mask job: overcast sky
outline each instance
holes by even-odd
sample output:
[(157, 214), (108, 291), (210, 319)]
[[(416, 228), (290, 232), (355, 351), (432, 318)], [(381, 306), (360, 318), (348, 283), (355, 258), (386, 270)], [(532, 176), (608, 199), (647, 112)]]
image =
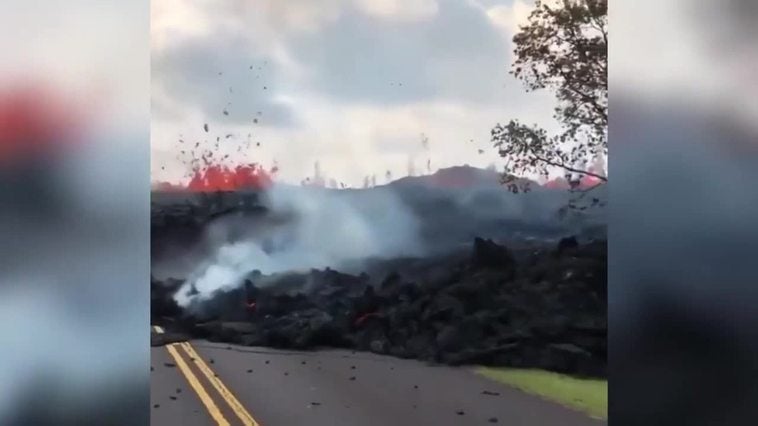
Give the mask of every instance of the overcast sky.
[[(317, 161), (324, 175), (353, 186), (361, 184), (365, 175), (375, 174), (381, 183), (389, 169), (395, 178), (408, 174), (411, 161), (417, 173), (426, 172), (429, 159), (432, 171), (444, 166), (467, 164), (483, 167), (503, 164), (488, 139), (494, 124), (514, 118), (555, 128), (551, 113), (555, 103), (550, 93), (526, 93), (521, 83), (508, 74), (514, 31), (530, 12), (530, 0), (267, 0), (251, 2), (247, 0), (159, 0), (152, 2), (152, 179), (178, 181), (187, 173), (191, 149), (211, 149), (231, 165), (252, 160), (269, 166), (277, 162), (281, 179), (295, 183), (312, 174)], [(428, 138), (427, 149), (422, 142), (422, 134)], [(210, 132), (202, 130), (206, 122)]]

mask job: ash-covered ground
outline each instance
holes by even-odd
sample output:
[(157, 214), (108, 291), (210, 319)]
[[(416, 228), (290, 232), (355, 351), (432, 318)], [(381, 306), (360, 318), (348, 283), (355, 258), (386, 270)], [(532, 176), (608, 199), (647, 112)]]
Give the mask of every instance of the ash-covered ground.
[(607, 309), (607, 252), (602, 209), (562, 219), (556, 214), (569, 195), (562, 191), (538, 189), (526, 194), (511, 194), (496, 184), (444, 189), (407, 181), (370, 189), (342, 190), (278, 186), (264, 193), (195, 194), (153, 194), (151, 311), (153, 324), (162, 324), (170, 333), (154, 337), (153, 344), (190, 337), (254, 346), (301, 349), (340, 347), (457, 365), (474, 364), (532, 367), (593, 376), (606, 375)]

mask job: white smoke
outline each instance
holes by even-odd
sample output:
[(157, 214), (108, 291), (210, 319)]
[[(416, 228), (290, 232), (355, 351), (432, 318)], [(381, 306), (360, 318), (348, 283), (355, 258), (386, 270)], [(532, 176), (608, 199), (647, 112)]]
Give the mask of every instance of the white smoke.
[(276, 186), (266, 195), (271, 217), (282, 216), (292, 218), (280, 224), (260, 224), (261, 218), (243, 220), (245, 236), (235, 242), (218, 236), (219, 228), (228, 228), (229, 224), (219, 223), (215, 230), (216, 247), (214, 255), (191, 273), (183, 286), (176, 294), (176, 300), (183, 307), (192, 302), (206, 300), (216, 291), (238, 287), (250, 271), (258, 270), (265, 274), (313, 268), (338, 267), (346, 262), (374, 257), (392, 257), (422, 254), (419, 232), (419, 224), (415, 215), (390, 189), (377, 188), (371, 191), (337, 191), (310, 187)]

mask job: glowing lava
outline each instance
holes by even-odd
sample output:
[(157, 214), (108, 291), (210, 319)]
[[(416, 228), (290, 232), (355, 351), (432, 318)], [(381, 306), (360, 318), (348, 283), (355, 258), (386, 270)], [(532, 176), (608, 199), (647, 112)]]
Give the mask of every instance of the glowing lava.
[(263, 166), (254, 163), (245, 165), (239, 165), (233, 168), (218, 164), (211, 164), (204, 168), (197, 168), (188, 183), (182, 185), (160, 182), (154, 185), (154, 190), (165, 191), (214, 192), (223, 191), (266, 190), (273, 184), (275, 176), (278, 170), (275, 166), (267, 171)]

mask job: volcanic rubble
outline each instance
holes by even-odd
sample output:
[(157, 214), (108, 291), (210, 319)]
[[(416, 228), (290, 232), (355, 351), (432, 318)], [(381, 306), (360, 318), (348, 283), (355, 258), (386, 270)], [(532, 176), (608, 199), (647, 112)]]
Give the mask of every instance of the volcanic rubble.
[(268, 275), (253, 270), (240, 288), (216, 293), (196, 309), (181, 309), (172, 298), (182, 280), (151, 281), (152, 315), (153, 324), (163, 324), (168, 332), (163, 336), (154, 336), (153, 346), (192, 337), (242, 345), (295, 349), (338, 347), (454, 365), (468, 364), (533, 368), (597, 377), (605, 376), (607, 363), (607, 241), (578, 242), (571, 236), (551, 247), (510, 249), (493, 241), (477, 238), (472, 247), (463, 252), (423, 259), (378, 260), (364, 265), (364, 273), (349, 274), (330, 269)]

